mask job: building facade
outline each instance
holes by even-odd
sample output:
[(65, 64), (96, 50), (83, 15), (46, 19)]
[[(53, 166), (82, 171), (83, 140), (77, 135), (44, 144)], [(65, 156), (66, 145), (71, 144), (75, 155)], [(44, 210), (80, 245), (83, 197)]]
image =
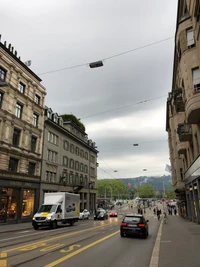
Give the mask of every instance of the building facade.
[(45, 112), (44, 136), (43, 147), (42, 176), (41, 177), (40, 204), (44, 203), (43, 202), (45, 192), (52, 192), (63, 191), (80, 194), (80, 209), (94, 210), (96, 208), (97, 178), (97, 156), (98, 152), (95, 143), (88, 139), (87, 134), (81, 128), (71, 121), (64, 121), (57, 113), (53, 113), (51, 109), (46, 107)]
[(173, 71), (172, 90), (169, 94), (167, 102), (167, 108), (166, 129), (168, 133), (168, 139), (171, 165), (172, 167), (172, 178), (173, 184), (176, 194), (179, 199), (179, 213), (193, 221), (200, 223), (200, 0), (179, 0), (178, 4), (176, 30), (175, 38), (174, 61)]
[(11, 222), (21, 222), (31, 219), (39, 204), (42, 147), (44, 120), (44, 103), (46, 92), (45, 88), (41, 84), (41, 79), (24, 64), (17, 55), (17, 53), (11, 45), (7, 45), (0, 42), (0, 223)]

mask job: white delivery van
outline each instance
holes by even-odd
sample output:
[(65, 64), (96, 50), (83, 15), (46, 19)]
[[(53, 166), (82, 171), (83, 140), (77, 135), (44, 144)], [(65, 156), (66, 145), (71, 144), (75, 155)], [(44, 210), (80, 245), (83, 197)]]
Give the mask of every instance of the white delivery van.
[(55, 192), (53, 193), (45, 193), (44, 198), (44, 202), (37, 212), (33, 217), (32, 222), (32, 224), (35, 230), (36, 230), (40, 227), (44, 226), (48, 226), (54, 229), (56, 228), (58, 224), (64, 224), (68, 223), (72, 226), (79, 219), (80, 205), (80, 195), (66, 192)]

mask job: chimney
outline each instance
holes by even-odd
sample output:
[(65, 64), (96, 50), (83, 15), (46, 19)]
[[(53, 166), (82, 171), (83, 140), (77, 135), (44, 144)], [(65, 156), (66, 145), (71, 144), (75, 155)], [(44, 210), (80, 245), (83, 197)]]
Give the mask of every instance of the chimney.
[(15, 49), (14, 55), (17, 57), (17, 51)]
[(11, 50), (12, 54), (14, 50), (14, 47), (12, 47)]
[(6, 48), (6, 42), (5, 40), (4, 45)]
[(11, 51), (11, 44), (9, 44), (8, 47), (9, 51)]

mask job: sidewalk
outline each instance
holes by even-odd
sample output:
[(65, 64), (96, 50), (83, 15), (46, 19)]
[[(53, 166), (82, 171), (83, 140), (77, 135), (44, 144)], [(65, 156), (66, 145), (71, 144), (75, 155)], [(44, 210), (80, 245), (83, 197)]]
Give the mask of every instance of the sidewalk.
[(30, 222), (25, 222), (27, 223), (10, 224), (3, 224), (1, 225), (0, 223), (0, 233), (11, 232), (16, 231), (20, 231), (32, 229), (33, 227), (32, 228), (32, 223)]
[(167, 224), (163, 224), (162, 231), (160, 247), (159, 262), (158, 267), (200, 267), (199, 249), (200, 247), (200, 225), (194, 223), (190, 221), (186, 220), (181, 217), (177, 216), (172, 216), (168, 215), (168, 219)]

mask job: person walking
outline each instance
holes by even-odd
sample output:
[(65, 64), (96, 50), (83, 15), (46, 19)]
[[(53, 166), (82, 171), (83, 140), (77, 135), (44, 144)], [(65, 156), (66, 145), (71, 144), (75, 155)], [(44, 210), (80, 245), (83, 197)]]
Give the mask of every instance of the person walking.
[(158, 220), (160, 220), (161, 210), (157, 209), (157, 216)]
[(167, 212), (165, 211), (163, 213), (164, 221), (165, 225), (167, 222)]
[(177, 212), (176, 208), (174, 208), (174, 214), (176, 217)]

